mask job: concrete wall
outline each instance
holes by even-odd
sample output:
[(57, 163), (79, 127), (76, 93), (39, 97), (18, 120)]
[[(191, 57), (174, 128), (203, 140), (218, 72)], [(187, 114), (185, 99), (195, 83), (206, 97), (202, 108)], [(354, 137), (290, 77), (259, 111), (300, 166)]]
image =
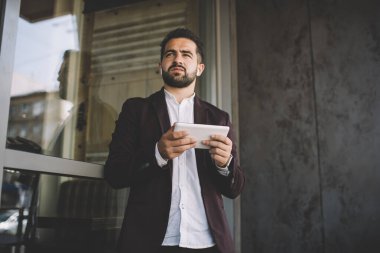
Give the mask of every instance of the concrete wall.
[(247, 177), (247, 184), (242, 197), (242, 253), (274, 252), (324, 252), (328, 253), (345, 252), (380, 252), (380, 128), (380, 1), (374, 0), (290, 0), (286, 1), (248, 0), (236, 0), (237, 19), (240, 131), (241, 162)]

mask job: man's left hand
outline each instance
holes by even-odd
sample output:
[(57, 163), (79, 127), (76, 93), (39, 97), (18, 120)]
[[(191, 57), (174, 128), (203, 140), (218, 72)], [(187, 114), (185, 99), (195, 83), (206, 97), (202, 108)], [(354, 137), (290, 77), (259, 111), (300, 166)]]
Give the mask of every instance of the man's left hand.
[(219, 167), (225, 167), (230, 157), (232, 148), (232, 142), (228, 137), (220, 135), (212, 135), (210, 139), (211, 140), (205, 140), (201, 142), (205, 145), (210, 146), (210, 148), (209, 152), (216, 165)]

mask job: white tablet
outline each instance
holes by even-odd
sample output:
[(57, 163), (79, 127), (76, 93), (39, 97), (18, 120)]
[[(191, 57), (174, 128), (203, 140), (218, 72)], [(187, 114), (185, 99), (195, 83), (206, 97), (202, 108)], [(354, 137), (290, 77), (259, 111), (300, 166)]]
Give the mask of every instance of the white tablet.
[(211, 135), (220, 135), (227, 136), (227, 135), (229, 131), (229, 126), (210, 125), (202, 124), (195, 124), (178, 122), (176, 123), (175, 124), (174, 131), (187, 131), (188, 134), (192, 137), (196, 139), (197, 141), (195, 148), (204, 149), (209, 149), (209, 146), (204, 145), (200, 142), (204, 140), (209, 140)]

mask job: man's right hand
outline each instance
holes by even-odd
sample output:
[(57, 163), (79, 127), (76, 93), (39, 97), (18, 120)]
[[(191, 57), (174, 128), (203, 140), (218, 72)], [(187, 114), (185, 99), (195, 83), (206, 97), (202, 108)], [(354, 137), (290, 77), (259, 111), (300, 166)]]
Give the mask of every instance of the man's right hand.
[(174, 126), (172, 126), (167, 132), (162, 135), (157, 145), (159, 153), (160, 153), (161, 157), (167, 160), (173, 159), (173, 158), (177, 157), (187, 150), (191, 148), (195, 147), (196, 141), (195, 139), (190, 137), (186, 131), (174, 131)]

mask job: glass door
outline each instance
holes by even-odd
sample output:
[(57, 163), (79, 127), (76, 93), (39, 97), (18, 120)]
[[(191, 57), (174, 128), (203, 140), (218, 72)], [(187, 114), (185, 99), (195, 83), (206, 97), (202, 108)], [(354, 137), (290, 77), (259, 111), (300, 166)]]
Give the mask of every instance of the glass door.
[(0, 152), (5, 155), (0, 165), (3, 169), (0, 217), (0, 236), (14, 236), (23, 240), (33, 240), (32, 244), (28, 243), (30, 252), (111, 252), (115, 249), (116, 241), (121, 225), (128, 194), (127, 190), (112, 190), (102, 179), (102, 165), (105, 160), (115, 121), (125, 99), (136, 96), (146, 97), (162, 86), (157, 70), (159, 59), (159, 42), (167, 32), (179, 26), (186, 26), (196, 31), (196, 1), (183, 0), (139, 1), (131, 5), (111, 8), (89, 1), (46, 0), (26, 1), (6, 0), (5, 23), (8, 32), (2, 42), (1, 64), (7, 67), (1, 69), (2, 93), (2, 114), (8, 118), (8, 123), (1, 122), (1, 139), (4, 144)]

